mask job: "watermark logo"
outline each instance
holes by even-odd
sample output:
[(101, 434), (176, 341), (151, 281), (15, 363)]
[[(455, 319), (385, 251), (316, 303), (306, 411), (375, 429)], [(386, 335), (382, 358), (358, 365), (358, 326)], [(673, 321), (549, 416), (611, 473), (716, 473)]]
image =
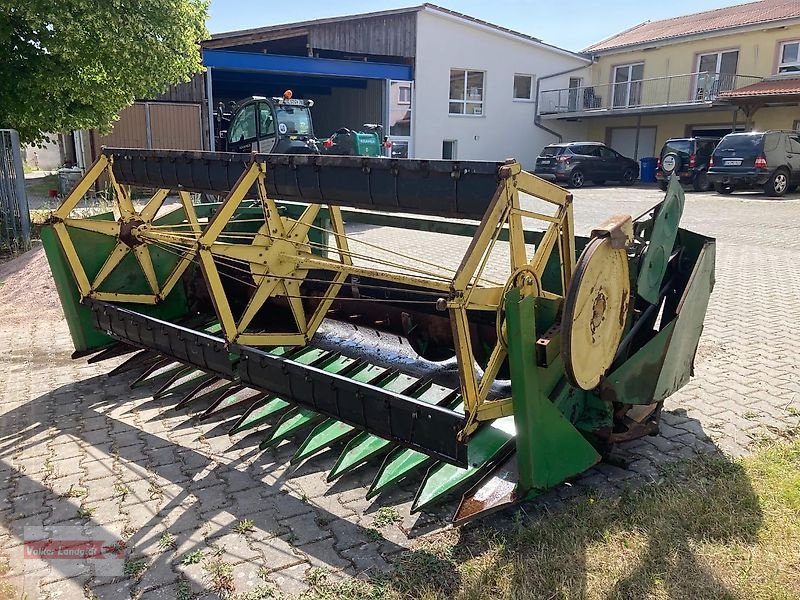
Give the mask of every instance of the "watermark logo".
[(47, 565), (65, 574), (74, 574), (91, 571), (97, 576), (117, 576), (123, 573), (125, 554), (125, 544), (119, 535), (105, 528), (96, 526), (53, 526), (47, 527), (29, 526), (24, 528), (24, 542), (23, 547), (26, 572), (32, 572)]

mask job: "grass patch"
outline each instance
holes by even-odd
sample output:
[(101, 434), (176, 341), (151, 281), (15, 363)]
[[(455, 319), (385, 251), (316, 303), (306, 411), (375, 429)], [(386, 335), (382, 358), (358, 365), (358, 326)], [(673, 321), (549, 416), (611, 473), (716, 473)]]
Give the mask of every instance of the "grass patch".
[(32, 195), (47, 196), (50, 190), (58, 190), (58, 175), (48, 175), (43, 177), (33, 178), (26, 180), (26, 189), (28, 193)]
[(181, 563), (184, 565), (188, 565), (200, 563), (204, 557), (203, 551), (199, 549), (188, 553), (182, 558)]
[(71, 484), (69, 489), (60, 496), (63, 498), (78, 498), (83, 497), (87, 495), (87, 490), (83, 488), (76, 488)]
[(175, 600), (192, 600), (195, 596), (192, 590), (191, 584), (184, 579), (180, 579), (177, 584)]
[(323, 578), (310, 589), (307, 598), (437, 599), (584, 598), (800, 598), (800, 438), (796, 433), (790, 441), (761, 446), (749, 457), (732, 462), (720, 457), (698, 457), (667, 471), (663, 482), (631, 490), (614, 499), (588, 495), (566, 503), (554, 514), (519, 518), (503, 532), (478, 524), (421, 541), (414, 550), (401, 553), (391, 574), (367, 583), (354, 580), (359, 589), (355, 594)]
[(145, 559), (140, 559), (138, 560), (129, 560), (125, 561), (123, 568), (124, 575), (134, 578), (139, 578), (145, 571), (149, 565), (148, 561)]
[(392, 524), (396, 524), (402, 522), (402, 517), (396, 509), (392, 507), (381, 507), (376, 512), (373, 521), (373, 526), (379, 529)]
[(234, 532), (240, 535), (245, 535), (255, 530), (255, 525), (253, 519), (244, 519), (237, 522), (233, 527)]
[(80, 518), (90, 518), (96, 512), (96, 507), (79, 507), (77, 510), (77, 516)]
[(170, 532), (165, 530), (160, 536), (158, 544), (159, 548), (163, 551), (173, 550), (177, 547), (177, 543), (175, 535)]
[(233, 574), (233, 565), (219, 558), (205, 560), (203, 568), (205, 572), (205, 576), (209, 583), (209, 588), (221, 596), (226, 597), (233, 593), (235, 589)]

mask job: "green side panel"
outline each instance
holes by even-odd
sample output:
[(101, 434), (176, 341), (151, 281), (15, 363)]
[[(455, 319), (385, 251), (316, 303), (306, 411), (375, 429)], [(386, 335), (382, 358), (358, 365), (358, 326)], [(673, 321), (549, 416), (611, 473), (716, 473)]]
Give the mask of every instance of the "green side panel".
[(520, 299), (519, 290), (511, 290), (506, 296), (506, 321), (508, 333), (508, 348), (512, 382), (512, 397), (517, 437), (516, 441), (520, 496), (532, 489), (545, 489), (557, 484), (569, 477), (584, 471), (599, 461), (601, 456), (550, 400), (542, 384), (542, 370), (536, 364), (535, 346), (537, 326), (536, 315), (537, 299), (532, 296)]
[[(45, 226), (41, 233), (43, 245), (56, 286), (75, 349), (80, 352), (98, 349), (111, 344), (114, 340), (94, 329), (90, 308), (81, 304), (81, 299), (70, 268), (56, 235), (51, 227)], [(115, 244), (114, 238), (94, 232), (68, 227), (67, 231), (90, 281), (96, 276)], [(187, 313), (187, 303), (183, 285), (176, 285), (171, 293), (159, 305), (120, 304), (142, 314), (173, 322)], [(102, 289), (117, 287), (117, 289), (136, 293), (137, 289), (125, 288), (125, 281), (137, 286), (144, 285), (141, 289), (145, 294), (150, 292), (137, 261), (130, 254), (103, 284)], [(154, 258), (156, 271), (161, 273), (166, 268), (161, 262), (169, 263), (175, 259), (174, 255), (162, 256), (151, 252)], [(98, 215), (98, 219), (109, 215)]]
[(52, 227), (47, 226), (42, 228), (41, 233), (42, 244), (50, 267), (75, 350), (80, 352), (92, 349), (98, 349), (111, 344), (114, 340), (94, 328), (91, 317), (91, 311), (80, 303), (80, 295), (65, 257)]
[(619, 402), (628, 404), (645, 405), (658, 401), (655, 391), (677, 319), (668, 324), (634, 354), (610, 374), (602, 382), (600, 387), (601, 397), (609, 402)]
[(692, 373), (694, 359), (701, 334), (703, 330), (703, 323), (715, 281), (715, 243), (709, 241), (702, 249), (680, 302), (673, 332), (656, 389), (655, 396), (659, 400), (668, 396), (685, 385)]
[[(320, 423), (304, 441), (290, 461), (292, 465), (320, 452), (336, 443), (349, 437), (355, 433), (356, 429), (352, 426), (334, 419), (328, 419)], [(364, 383), (371, 382), (377, 377), (386, 372), (386, 368), (375, 365), (367, 365), (351, 376), (353, 380)]]
[(659, 301), (659, 293), (668, 264), (669, 257), (674, 246), (685, 201), (683, 189), (677, 177), (671, 177), (669, 185), (665, 198), (656, 211), (647, 249), (642, 260), (636, 284), (636, 293), (649, 303), (654, 304)]
[(441, 500), (451, 493), (467, 485), (485, 474), (500, 460), (510, 453), (514, 446), (514, 416), (497, 419), (480, 428), (473, 434), (468, 443), (469, 467), (463, 468), (445, 463), (437, 464), (430, 469), (416, 495), (410, 511), (416, 512)]

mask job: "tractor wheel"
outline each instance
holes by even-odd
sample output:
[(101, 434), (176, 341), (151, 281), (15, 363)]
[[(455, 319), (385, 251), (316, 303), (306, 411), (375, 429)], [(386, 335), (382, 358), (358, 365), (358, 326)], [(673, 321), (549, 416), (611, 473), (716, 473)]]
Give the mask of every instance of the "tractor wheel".
[(634, 169), (629, 167), (623, 173), (621, 181), (623, 185), (633, 185), (636, 179), (636, 175)]
[(708, 178), (707, 172), (703, 171), (696, 174), (693, 180), (693, 189), (698, 192), (703, 192), (710, 191), (712, 188)]
[(784, 168), (778, 168), (773, 174), (764, 186), (764, 191), (767, 196), (774, 197), (778, 197), (782, 196), (787, 192), (789, 185), (789, 174)]
[(585, 178), (583, 172), (579, 169), (574, 169), (571, 174), (568, 182), (569, 187), (576, 188), (582, 188), (585, 182)]
[(733, 193), (734, 189), (733, 185), (731, 184), (716, 183), (714, 186), (715, 191), (720, 194), (729, 195)]

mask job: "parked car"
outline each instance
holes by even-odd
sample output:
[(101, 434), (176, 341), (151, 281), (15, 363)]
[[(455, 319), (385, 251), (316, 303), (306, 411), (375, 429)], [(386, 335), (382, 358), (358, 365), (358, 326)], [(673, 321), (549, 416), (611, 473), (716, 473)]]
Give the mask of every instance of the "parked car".
[(707, 175), (710, 158), (716, 145), (720, 142), (720, 137), (690, 137), (688, 138), (670, 138), (664, 144), (659, 154), (656, 172), (656, 178), (663, 192), (667, 189), (669, 177), (674, 171), (683, 185), (691, 185), (695, 191), (708, 191), (714, 188)]
[(571, 142), (549, 145), (545, 147), (537, 158), (534, 172), (538, 177), (566, 184), (570, 187), (581, 188), (587, 180), (601, 185), (607, 181), (618, 181), (627, 185), (635, 182), (639, 175), (639, 166), (637, 162), (620, 154), (604, 144), (596, 142)]
[(718, 193), (729, 194), (735, 190), (762, 186), (766, 195), (778, 197), (796, 190), (800, 184), (800, 131), (769, 130), (764, 132), (733, 133), (725, 136), (717, 146), (713, 153), (708, 174)]

